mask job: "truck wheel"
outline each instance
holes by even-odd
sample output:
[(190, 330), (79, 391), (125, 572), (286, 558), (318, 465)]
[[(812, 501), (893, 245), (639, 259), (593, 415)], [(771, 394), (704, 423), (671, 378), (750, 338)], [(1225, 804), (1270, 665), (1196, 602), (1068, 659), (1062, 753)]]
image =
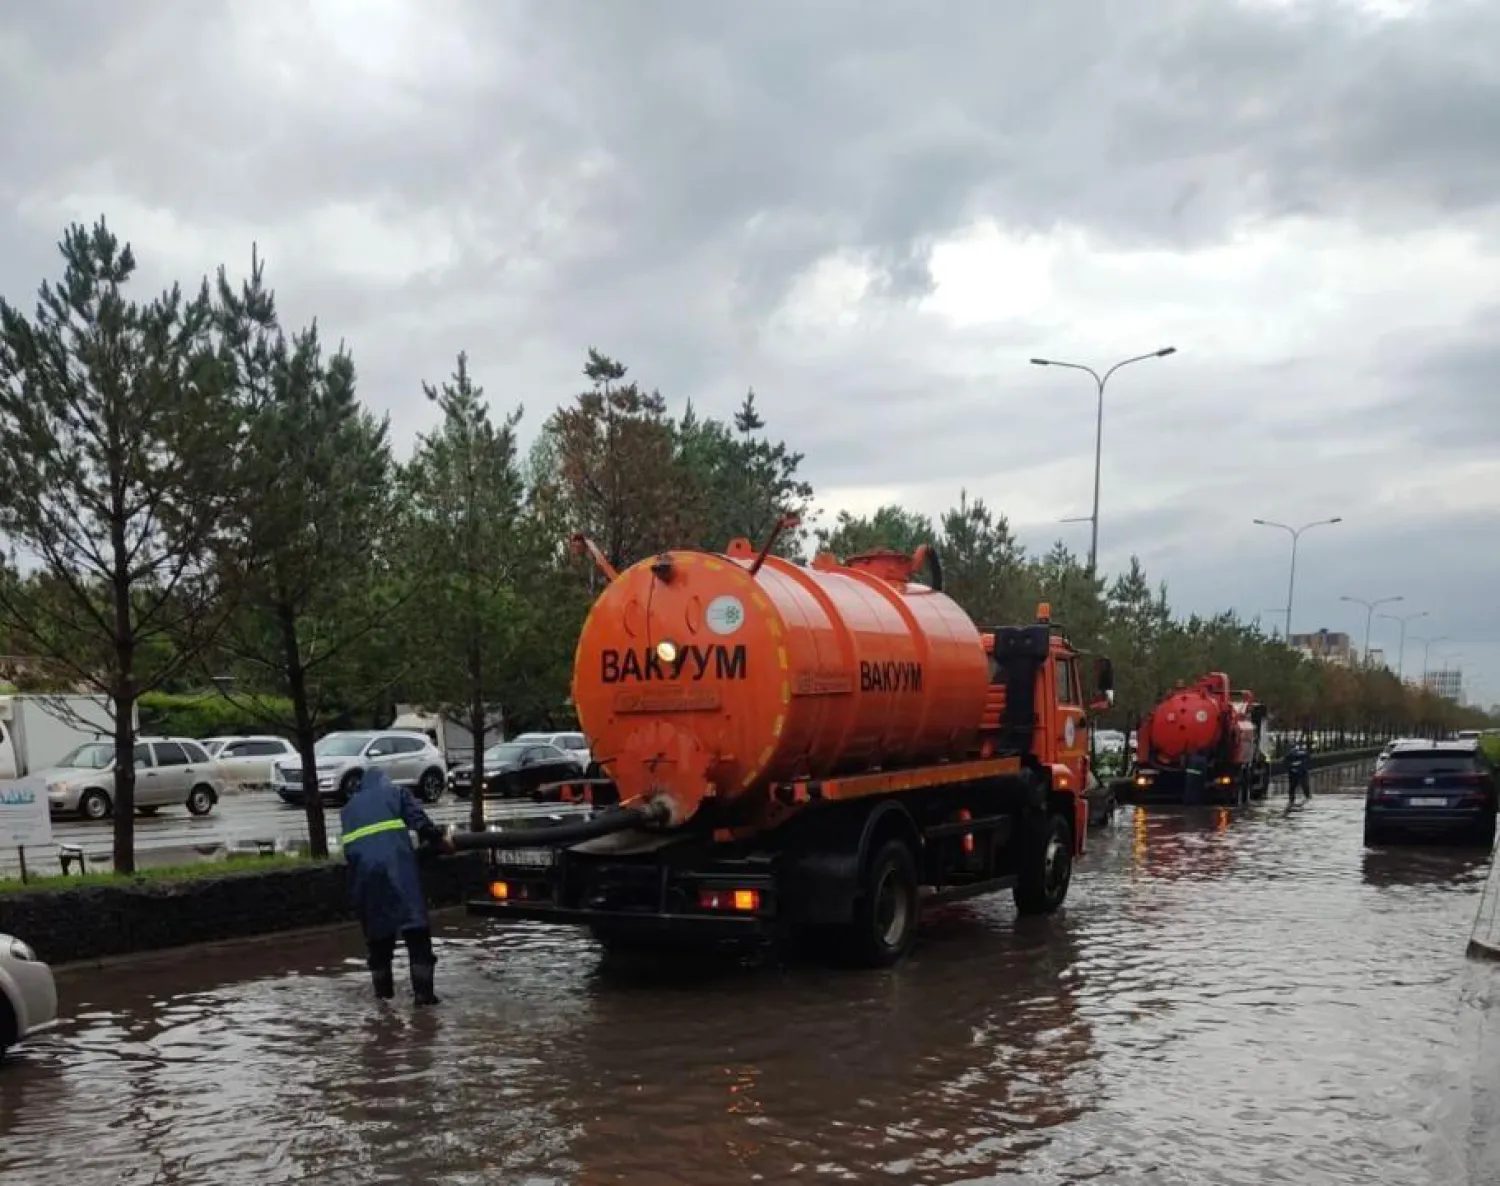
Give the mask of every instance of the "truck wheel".
[(80, 813), (84, 818), (95, 821), (103, 820), (112, 814), (112, 804), (109, 796), (99, 789), (91, 789), (86, 791), (80, 799), (79, 808)]
[(1013, 896), (1018, 912), (1024, 915), (1051, 914), (1064, 903), (1070, 885), (1072, 862), (1072, 834), (1068, 822), (1058, 813), (1029, 813), (1023, 819), (1017, 875)]
[(914, 858), (908, 844), (894, 837), (881, 846), (870, 862), (862, 880), (849, 936), (852, 941), (850, 953), (862, 967), (890, 967), (904, 959), (915, 942), (919, 912), (919, 888)]

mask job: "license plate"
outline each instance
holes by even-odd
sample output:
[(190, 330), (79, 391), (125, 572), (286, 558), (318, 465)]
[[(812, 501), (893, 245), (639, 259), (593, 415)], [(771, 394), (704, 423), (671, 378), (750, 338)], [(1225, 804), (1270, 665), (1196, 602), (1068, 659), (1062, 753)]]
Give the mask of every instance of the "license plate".
[(551, 867), (555, 862), (555, 850), (548, 848), (528, 848), (522, 849), (497, 850), (495, 854), (496, 863), (503, 865), (537, 867)]
[(1439, 808), (1448, 806), (1448, 799), (1440, 797), (1414, 797), (1409, 800), (1409, 805), (1413, 807), (1424, 808)]

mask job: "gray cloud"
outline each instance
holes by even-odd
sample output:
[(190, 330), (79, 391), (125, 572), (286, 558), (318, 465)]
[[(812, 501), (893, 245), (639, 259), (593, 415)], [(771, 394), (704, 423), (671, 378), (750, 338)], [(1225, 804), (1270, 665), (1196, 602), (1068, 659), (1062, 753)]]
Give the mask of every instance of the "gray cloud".
[[(1322, 559), (1350, 582), (1377, 580), (1393, 539), (1470, 650), (1500, 642), (1487, 610), (1491, 552), (1468, 532), (1494, 531), (1497, 505), (1395, 493), (1398, 477), (1489, 459), (1500, 431), (1491, 325), (1500, 290), (1480, 268), (1451, 280), (1420, 256), (1386, 265), (1410, 287), (1371, 296), (1363, 251), (1417, 232), (1469, 233), (1473, 256), (1500, 254), (1500, 7), (1482, 0), (1443, 0), (1404, 20), (1377, 19), (1356, 2), (1169, 0), (1143, 6), (1096, 0), (837, 0), (726, 5), (676, 0), (502, 5), (466, 0), (361, 8), (236, 0), (12, 4), (0, 18), (0, 292), (24, 300), (57, 266), (52, 244), (65, 218), (105, 212), (137, 246), (150, 284), (248, 260), (250, 239), (260, 239), (286, 312), (352, 344), (367, 397), (408, 437), (430, 419), (417, 384), (446, 374), (461, 348), (496, 401), (526, 403), (531, 426), (576, 388), (586, 345), (618, 354), (642, 381), (721, 415), (752, 385), (821, 488), (889, 488), (933, 512), (967, 486), (1047, 540), (1062, 530), (1046, 516), (1086, 513), (1091, 480), (1093, 395), (1086, 378), (1027, 367), (1037, 352), (1101, 363), (1159, 345), (1168, 326), (1193, 328), (1178, 357), (1111, 382), (1106, 423), (1104, 558), (1114, 564), (1134, 549), (1194, 608), (1277, 600), (1275, 545), (1235, 526), (1252, 504), (1279, 519), (1338, 500), (1382, 520), (1328, 542)], [(1015, 236), (1086, 236), (1087, 250), (1059, 266), (1051, 296), (1023, 268), (994, 280), (1008, 296), (1005, 314), (958, 326), (919, 306), (934, 289), (934, 247), (988, 219)], [(786, 326), (786, 301), (818, 263), (837, 256), (871, 270), (855, 321)], [(1253, 252), (1215, 274), (1172, 272), (1238, 239), (1321, 227), (1258, 275)], [(1332, 261), (1301, 260), (1326, 240)]]

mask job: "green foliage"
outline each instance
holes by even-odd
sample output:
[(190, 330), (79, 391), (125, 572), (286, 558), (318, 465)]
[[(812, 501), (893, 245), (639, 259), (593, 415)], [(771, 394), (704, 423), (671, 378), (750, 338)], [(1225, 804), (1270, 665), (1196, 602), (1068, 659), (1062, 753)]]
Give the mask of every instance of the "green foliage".
[(1153, 589), (1137, 557), (1111, 584), (1090, 577), (1085, 563), (1059, 542), (1041, 557), (1027, 557), (1011, 536), (1006, 521), (961, 494), (959, 506), (944, 515), (940, 532), (922, 517), (898, 506), (884, 506), (866, 518), (842, 513), (833, 532), (820, 533), (822, 545), (842, 556), (884, 546), (911, 553), (921, 543), (936, 542), (943, 560), (945, 588), (983, 626), (1033, 621), (1039, 601), (1048, 603), (1052, 618), (1081, 650), (1110, 656), (1116, 672), (1116, 704), (1101, 723), (1127, 730), (1171, 688), (1214, 670), (1228, 672), (1237, 688), (1250, 688), (1270, 709), (1273, 728), (1380, 731), (1435, 732), (1487, 720), (1485, 715), (1400, 683), (1391, 672), (1349, 669), (1307, 659), (1231, 613), (1173, 619), (1164, 584)]
[(59, 245), (65, 268), (59, 283), (43, 282), (34, 318), (0, 299), (0, 530), (36, 569), (24, 577), (15, 561), (0, 576), (0, 622), (42, 659), (48, 676), (93, 688), (112, 699), (117, 715), (116, 864), (127, 870), (133, 863), (132, 707), (137, 694), (168, 682), (211, 640), (227, 609), (212, 559), (215, 545), (234, 523), (232, 472), (240, 427), (214, 329), (207, 281), (191, 300), (176, 286), (144, 304), (126, 297), (136, 260), (101, 220), (92, 227), (70, 226)]
[(267, 732), (289, 734), (288, 727), (268, 728), (267, 721), (288, 721), (294, 717), (289, 698), (264, 694), (239, 696), (232, 700), (216, 692), (181, 694), (153, 692), (141, 696), (138, 706), (142, 733), (199, 738), (223, 735), (241, 735)]
[(115, 872), (92, 872), (67, 876), (57, 875), (30, 878), (24, 883), (17, 877), (0, 877), (0, 894), (57, 893), (94, 886), (133, 887), (150, 887), (270, 872), (306, 866), (307, 859), (294, 854), (278, 854), (270, 856), (235, 856), (187, 865), (149, 867), (124, 877)]

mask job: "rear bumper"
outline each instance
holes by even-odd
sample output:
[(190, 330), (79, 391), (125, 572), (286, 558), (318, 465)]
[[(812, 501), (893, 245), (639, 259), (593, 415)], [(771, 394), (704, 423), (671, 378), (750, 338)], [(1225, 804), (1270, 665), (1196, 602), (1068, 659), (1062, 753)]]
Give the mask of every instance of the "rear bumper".
[(473, 899), (466, 903), (466, 913), (475, 916), (547, 923), (551, 925), (587, 927), (615, 934), (663, 939), (671, 938), (694, 942), (738, 941), (747, 943), (769, 935), (769, 919), (763, 916), (640, 912), (566, 908), (547, 902), (502, 902), (489, 899)]
[(1477, 829), (1485, 823), (1490, 813), (1484, 807), (1474, 807), (1435, 809), (1419, 809), (1368, 805), (1365, 812), (1366, 824), (1387, 832), (1403, 832), (1426, 835), (1440, 835)]
[(1221, 776), (1207, 777), (1174, 770), (1155, 770), (1118, 780), (1114, 784), (1116, 802), (1129, 805), (1233, 805), (1238, 802), (1240, 790), (1238, 779), (1232, 778), (1227, 784), (1219, 780)]
[[(465, 904), (470, 915), (588, 928), (608, 935), (690, 944), (724, 941), (752, 941), (773, 933), (780, 915), (776, 877), (765, 872), (713, 861), (664, 863), (653, 860), (603, 859), (561, 850), (547, 869), (500, 860), (487, 863), (483, 888)], [(731, 891), (751, 891), (758, 897), (753, 907), (742, 910), (700, 904), (705, 895), (721, 896)], [(497, 883), (504, 883), (504, 892), (497, 893)]]

